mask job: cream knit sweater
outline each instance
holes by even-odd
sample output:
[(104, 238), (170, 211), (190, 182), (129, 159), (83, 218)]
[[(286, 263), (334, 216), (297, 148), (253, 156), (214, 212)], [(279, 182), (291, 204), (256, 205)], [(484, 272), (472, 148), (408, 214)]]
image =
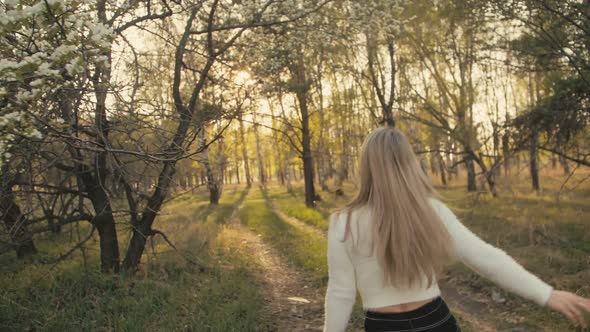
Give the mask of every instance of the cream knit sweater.
[[(360, 209), (351, 214), (351, 228), (352, 236), (348, 236), (344, 242), (346, 213), (331, 218), (328, 234), (328, 255), (329, 279), (325, 302), (325, 318), (324, 331), (328, 332), (345, 331), (358, 290), (362, 298), (363, 308), (367, 309), (425, 300), (441, 295), (437, 283), (428, 288), (424, 287), (405, 288), (383, 287), (383, 273), (375, 257), (371, 254), (370, 223), (367, 209)], [(542, 306), (547, 303), (553, 288), (526, 270), (503, 251), (483, 241), (463, 225), (446, 205), (432, 198), (431, 203), (448, 229), (452, 238), (457, 258), (472, 269), (502, 287)]]

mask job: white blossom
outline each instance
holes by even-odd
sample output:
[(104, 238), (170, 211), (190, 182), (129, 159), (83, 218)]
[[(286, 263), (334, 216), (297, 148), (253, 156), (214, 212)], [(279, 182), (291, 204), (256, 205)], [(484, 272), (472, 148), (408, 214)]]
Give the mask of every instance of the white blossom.
[(50, 58), (54, 60), (59, 59), (77, 50), (77, 47), (73, 45), (59, 45), (54, 51), (50, 57)]
[(44, 79), (41, 78), (39, 79), (34, 80), (29, 84), (33, 87), (37, 87), (41, 85), (45, 82)]

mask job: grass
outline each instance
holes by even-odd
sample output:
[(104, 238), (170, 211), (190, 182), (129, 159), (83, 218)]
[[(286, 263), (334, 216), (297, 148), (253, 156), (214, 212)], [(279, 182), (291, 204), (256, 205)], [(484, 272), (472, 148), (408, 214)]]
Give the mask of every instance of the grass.
[[(217, 208), (209, 208), (204, 194), (184, 195), (169, 203), (155, 224), (173, 240), (182, 253), (171, 250), (162, 239), (153, 239), (146, 250), (141, 269), (136, 275), (106, 275), (98, 272), (97, 241), (93, 241), (87, 248), (87, 262), (78, 252), (51, 270), (47, 264), (69, 247), (70, 230), (75, 239), (76, 228), (36, 240), (41, 253), (26, 262), (17, 261), (12, 255), (0, 255), (0, 331), (40, 330), (45, 331), (76, 331), (81, 330), (104, 331), (177, 331), (258, 331), (268, 319), (261, 313), (264, 302), (256, 288), (252, 272), (254, 260), (232, 249), (231, 243), (226, 243), (222, 222), (227, 218), (243, 194), (240, 190), (228, 190)], [(187, 262), (183, 257), (197, 258), (207, 268), (203, 271), (197, 266)]]

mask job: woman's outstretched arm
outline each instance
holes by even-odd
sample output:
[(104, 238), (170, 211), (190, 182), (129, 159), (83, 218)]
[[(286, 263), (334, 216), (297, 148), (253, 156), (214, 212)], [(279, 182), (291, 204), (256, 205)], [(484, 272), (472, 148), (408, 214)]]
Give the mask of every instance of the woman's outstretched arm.
[(578, 325), (586, 326), (582, 313), (582, 309), (590, 313), (590, 300), (583, 298), (571, 293), (562, 291), (554, 291), (553, 288), (525, 269), (502, 250), (491, 245), (482, 240), (461, 223), (455, 215), (444, 203), (433, 199), (433, 206), (445, 224), (454, 242), (456, 255), (463, 263), (500, 286), (510, 291), (534, 302), (542, 306), (546, 306), (565, 315)]

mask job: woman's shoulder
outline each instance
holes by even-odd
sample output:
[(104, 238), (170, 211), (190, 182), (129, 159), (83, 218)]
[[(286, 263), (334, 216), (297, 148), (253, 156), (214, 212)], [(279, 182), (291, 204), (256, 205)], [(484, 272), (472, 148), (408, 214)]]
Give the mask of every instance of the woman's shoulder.
[(340, 210), (334, 212), (329, 216), (328, 237), (331, 238), (344, 239), (345, 237), (347, 227), (346, 226), (346, 211)]
[(329, 218), (330, 222), (330, 225), (334, 224), (336, 225), (345, 224), (349, 221), (354, 221), (360, 218), (367, 213), (366, 207), (362, 207), (354, 208), (345, 207), (331, 213)]
[(451, 224), (455, 224), (458, 220), (455, 214), (443, 201), (436, 197), (430, 197), (429, 201), (434, 210), (445, 225), (450, 226)]
[(428, 200), (429, 202), (436, 212), (440, 212), (441, 208), (442, 208), (446, 205), (437, 197), (429, 197)]
[(341, 209), (331, 213), (329, 217), (329, 230), (333, 231), (346, 225), (347, 215), (350, 211), (346, 209)]
[(366, 218), (367, 219), (371, 219), (367, 217), (368, 212), (366, 207), (361, 207), (359, 208), (344, 208), (335, 212), (330, 215), (329, 228), (329, 232), (337, 234), (342, 236), (349, 231), (354, 231), (359, 229), (359, 225), (368, 225)]

